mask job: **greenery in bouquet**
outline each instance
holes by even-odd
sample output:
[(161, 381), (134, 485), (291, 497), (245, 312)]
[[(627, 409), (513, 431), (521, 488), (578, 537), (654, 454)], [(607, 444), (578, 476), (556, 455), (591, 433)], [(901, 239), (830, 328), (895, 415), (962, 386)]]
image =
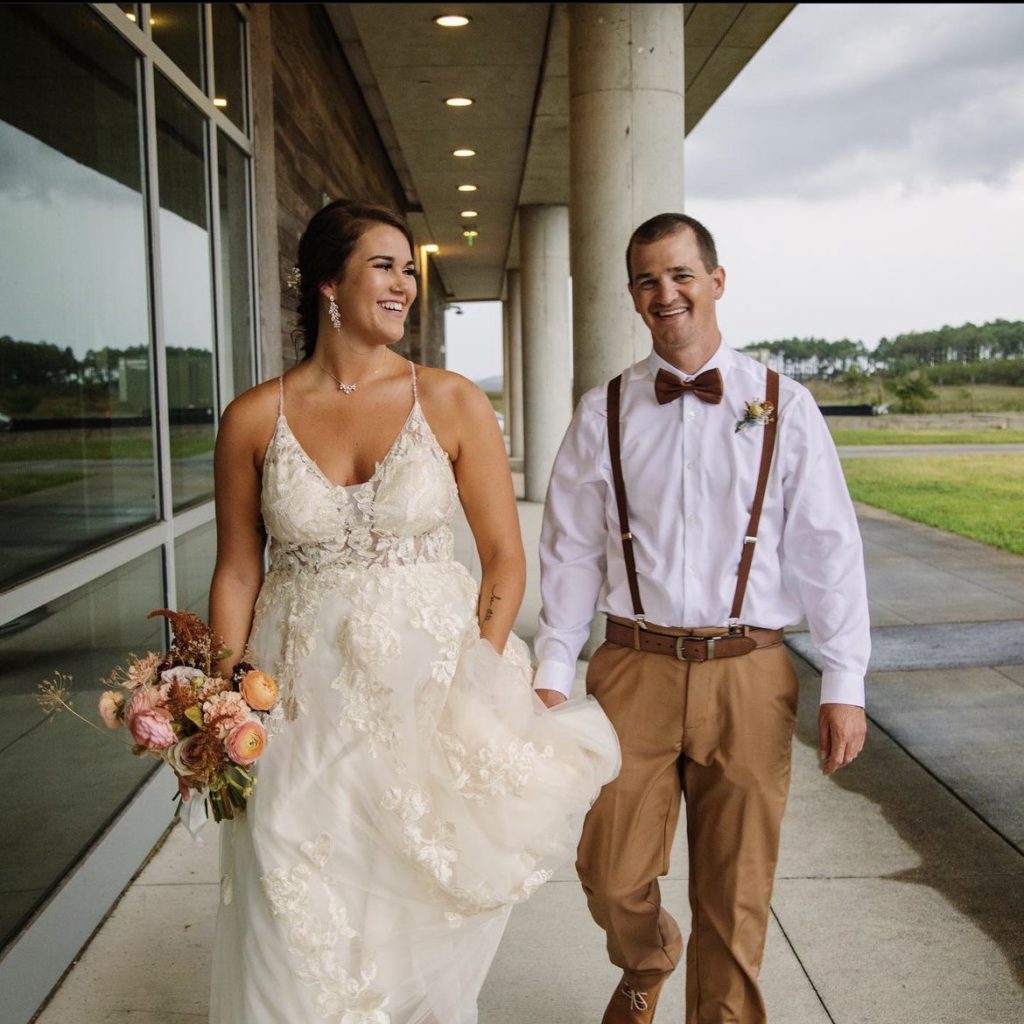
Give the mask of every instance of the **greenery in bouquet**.
[[(278, 687), (273, 677), (244, 661), (237, 663), (229, 680), (217, 675), (216, 663), (229, 655), (198, 615), (161, 609), (149, 613), (169, 618), (174, 640), (165, 655), (149, 653), (118, 668), (102, 682), (107, 688), (99, 700), (99, 714), (109, 729), (127, 729), (133, 739), (130, 749), (136, 756), (151, 756), (167, 761), (178, 779), (179, 807), (195, 795), (205, 800), (208, 811), (218, 823), (243, 810), (256, 782), (251, 768), (265, 750), (267, 737), (262, 721), (278, 702)], [(70, 677), (58, 672), (54, 680), (45, 680), (40, 686), (40, 704), (47, 715), (66, 709), (94, 727), (98, 727), (71, 707)]]

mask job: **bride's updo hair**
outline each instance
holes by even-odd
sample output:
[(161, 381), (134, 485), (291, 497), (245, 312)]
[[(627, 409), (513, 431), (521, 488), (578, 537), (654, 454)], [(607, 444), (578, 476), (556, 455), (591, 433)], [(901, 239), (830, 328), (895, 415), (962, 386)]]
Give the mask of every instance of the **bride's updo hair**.
[(299, 291), (297, 334), (303, 345), (303, 359), (309, 359), (314, 353), (317, 340), (322, 285), (340, 280), (362, 233), (375, 224), (383, 224), (396, 228), (406, 237), (412, 250), (414, 246), (413, 237), (406, 223), (397, 213), (383, 206), (357, 200), (339, 199), (326, 204), (310, 220), (299, 242), (298, 251)]

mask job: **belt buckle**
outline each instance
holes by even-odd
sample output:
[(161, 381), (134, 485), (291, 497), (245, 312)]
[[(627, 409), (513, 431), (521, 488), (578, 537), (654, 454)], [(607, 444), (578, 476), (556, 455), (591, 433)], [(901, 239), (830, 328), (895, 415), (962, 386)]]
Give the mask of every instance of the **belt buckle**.
[[(678, 661), (698, 663), (715, 660), (715, 644), (718, 640), (727, 638), (728, 634), (723, 633), (707, 637), (689, 634), (684, 634), (677, 637), (675, 644), (675, 656)], [(694, 658), (686, 657), (683, 646), (683, 641), (696, 641), (704, 643), (706, 648), (706, 655), (702, 658)]]
[(677, 660), (684, 662), (688, 662), (698, 663), (713, 658), (713, 644), (709, 645), (707, 649), (707, 656), (703, 658), (697, 657), (687, 657), (683, 646), (685, 641), (691, 641), (704, 642), (707, 638), (689, 634), (682, 634), (675, 639), (675, 656)]

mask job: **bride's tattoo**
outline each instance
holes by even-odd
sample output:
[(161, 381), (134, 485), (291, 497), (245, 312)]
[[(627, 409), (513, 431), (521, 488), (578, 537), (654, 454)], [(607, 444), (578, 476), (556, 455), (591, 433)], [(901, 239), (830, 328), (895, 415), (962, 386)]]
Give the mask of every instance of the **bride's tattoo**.
[(484, 616), (484, 622), (488, 621), (493, 617), (494, 611), (493, 606), (496, 601), (500, 601), (501, 597), (496, 594), (496, 587), (492, 585), (492, 591), (488, 603), (488, 607)]

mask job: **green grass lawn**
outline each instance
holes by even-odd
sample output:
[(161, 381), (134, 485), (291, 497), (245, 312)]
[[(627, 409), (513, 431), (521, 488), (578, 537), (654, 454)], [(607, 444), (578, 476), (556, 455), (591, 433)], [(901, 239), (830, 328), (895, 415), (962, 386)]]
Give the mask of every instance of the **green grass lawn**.
[(920, 444), (924, 445), (1024, 443), (1024, 430), (1001, 430), (993, 429), (971, 430), (920, 430), (855, 429), (832, 427), (831, 432), (836, 445), (879, 445)]
[[(91, 460), (148, 459), (153, 457), (153, 444), (149, 435), (142, 437), (105, 437), (59, 441), (22, 441), (16, 444), (0, 445), (0, 462), (18, 462), (74, 459)], [(186, 458), (212, 451), (215, 439), (208, 433), (200, 436), (171, 436), (171, 453), (173, 458)]]
[[(1001, 384), (941, 385), (931, 384), (936, 397), (924, 402), (924, 411), (930, 413), (999, 412), (1024, 411), (1024, 388)], [(852, 393), (837, 380), (809, 380), (804, 382), (820, 404), (851, 404), (896, 402), (895, 396), (875, 382), (857, 392)]]
[(79, 479), (83, 474), (71, 471), (35, 472), (30, 471), (7, 474), (0, 476), (0, 500), (5, 500), (43, 490)]
[(902, 517), (926, 524), (1024, 556), (1024, 454), (1009, 453), (992, 455), (881, 457), (844, 460), (843, 466), (851, 494), (855, 500), (890, 511)]

